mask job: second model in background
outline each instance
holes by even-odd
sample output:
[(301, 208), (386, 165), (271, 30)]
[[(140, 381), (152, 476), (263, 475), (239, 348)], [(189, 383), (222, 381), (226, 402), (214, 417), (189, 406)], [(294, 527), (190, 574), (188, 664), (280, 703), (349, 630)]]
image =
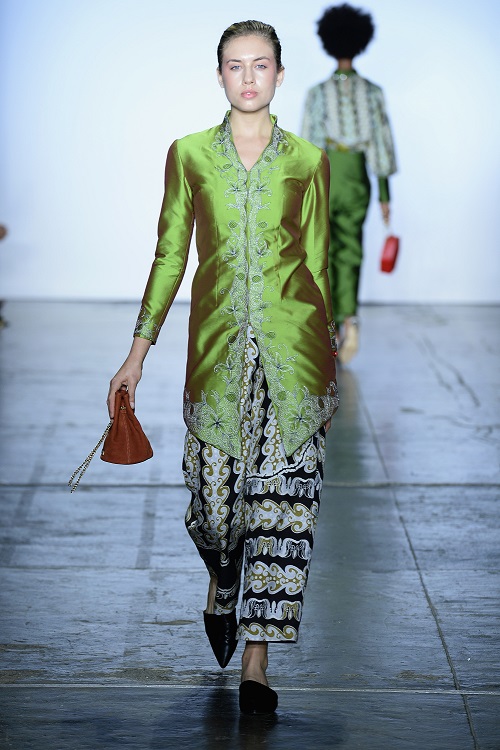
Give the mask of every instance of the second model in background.
[(329, 269), (334, 316), (340, 333), (339, 360), (346, 365), (357, 352), (359, 347), (358, 290), (363, 253), (362, 234), (370, 198), (370, 184), (366, 164), (378, 178), (379, 198), (384, 223), (388, 224), (390, 216), (389, 176), (397, 170), (393, 141), (382, 90), (379, 86), (360, 76), (353, 67), (353, 59), (366, 49), (374, 34), (375, 29), (371, 15), (347, 4), (327, 8), (318, 24), (318, 34), (327, 53), (336, 59), (337, 66), (332, 76), (309, 90), (306, 101), (301, 135), (327, 152), (331, 164)]

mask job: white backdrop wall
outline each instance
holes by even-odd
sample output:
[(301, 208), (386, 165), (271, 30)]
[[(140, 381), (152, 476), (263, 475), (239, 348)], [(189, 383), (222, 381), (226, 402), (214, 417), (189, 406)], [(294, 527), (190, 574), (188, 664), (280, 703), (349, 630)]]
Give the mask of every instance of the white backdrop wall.
[[(327, 3), (301, 0), (271, 0), (261, 9), (247, 11), (227, 0), (179, 3), (167, 0), (2, 0), (0, 21), (1, 105), (1, 223), (8, 225), (9, 235), (0, 245), (0, 298), (136, 299), (141, 297), (154, 251), (157, 219), (162, 196), (164, 159), (172, 139), (213, 125), (221, 120), (227, 103), (215, 79), (215, 49), (223, 28), (252, 14), (276, 26), (282, 41), (286, 78), (272, 106), (284, 128), (299, 132), (305, 89), (332, 73), (333, 61), (323, 53), (314, 28)], [(499, 226), (500, 104), (498, 96), (500, 3), (494, 0), (373, 0), (365, 5), (373, 12), (377, 27), (376, 39), (357, 63), (357, 71), (384, 86), (396, 140), (400, 171), (392, 181), (394, 228), (402, 237), (402, 254), (396, 273), (389, 276), (378, 272), (378, 259), (384, 232), (374, 200), (366, 227), (366, 253), (361, 292), (363, 301), (410, 302), (498, 302), (500, 298)], [(178, 298), (187, 299), (195, 259), (193, 254)]]

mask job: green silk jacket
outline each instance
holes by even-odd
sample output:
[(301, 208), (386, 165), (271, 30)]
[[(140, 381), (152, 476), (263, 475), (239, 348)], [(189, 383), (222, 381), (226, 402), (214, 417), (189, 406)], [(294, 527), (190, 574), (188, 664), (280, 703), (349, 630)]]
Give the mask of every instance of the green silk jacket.
[(160, 217), (156, 252), (134, 334), (155, 342), (184, 274), (193, 228), (195, 221), (198, 264), (192, 287), (184, 410), (185, 424), (194, 435), (235, 457), (241, 457), (241, 388), (247, 328), (253, 329), (287, 456), (291, 454), (330, 418), (338, 407), (335, 366), (335, 333), (327, 272), (329, 233), (329, 167), (326, 155), (317, 147), (279, 128), (273, 115), (272, 139), (250, 171), (245, 169), (233, 144), (228, 114), (221, 125), (173, 142), (167, 157), (164, 197)]

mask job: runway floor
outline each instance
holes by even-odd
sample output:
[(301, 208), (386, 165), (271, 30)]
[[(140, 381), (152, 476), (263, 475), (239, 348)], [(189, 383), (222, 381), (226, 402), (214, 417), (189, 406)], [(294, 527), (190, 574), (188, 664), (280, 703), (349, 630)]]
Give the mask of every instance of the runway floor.
[(275, 719), (240, 718), (237, 703), (241, 646), (226, 671), (218, 668), (203, 631), (202, 613), (209, 579), (183, 526), (188, 499), (180, 468), (185, 428), (181, 413), (188, 307), (177, 303), (147, 361), (136, 410), (156, 453), (151, 461), (131, 467), (109, 465), (95, 458), (75, 495), (66, 486), (69, 476), (97, 441), (107, 422), (105, 403), (107, 383), (127, 353), (138, 306), (133, 304), (16, 302), (2, 308), (9, 325), (0, 332), (1, 458), (0, 747), (11, 750), (199, 749), (500, 750), (500, 611), (499, 453), (500, 307), (378, 306), (362, 308), (362, 350), (352, 365), (339, 371), (341, 405), (328, 438), (326, 478), (315, 550), (299, 644), (270, 646), (269, 678), (281, 701)]

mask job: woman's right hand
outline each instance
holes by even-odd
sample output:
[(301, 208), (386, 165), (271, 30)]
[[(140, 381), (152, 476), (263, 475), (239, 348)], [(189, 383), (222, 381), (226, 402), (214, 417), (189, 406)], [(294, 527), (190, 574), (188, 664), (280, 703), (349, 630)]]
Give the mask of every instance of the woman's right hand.
[(142, 364), (138, 362), (130, 362), (128, 358), (122, 366), (111, 380), (107, 400), (108, 410), (110, 419), (114, 418), (115, 395), (124, 385), (128, 391), (131, 408), (135, 409), (135, 394), (136, 388), (142, 376)]
[(110, 419), (114, 419), (115, 394), (123, 386), (127, 387), (131, 408), (135, 409), (135, 394), (136, 388), (142, 376), (142, 365), (151, 345), (151, 341), (140, 337), (135, 337), (129, 355), (119, 370), (111, 380), (108, 395), (107, 402)]

